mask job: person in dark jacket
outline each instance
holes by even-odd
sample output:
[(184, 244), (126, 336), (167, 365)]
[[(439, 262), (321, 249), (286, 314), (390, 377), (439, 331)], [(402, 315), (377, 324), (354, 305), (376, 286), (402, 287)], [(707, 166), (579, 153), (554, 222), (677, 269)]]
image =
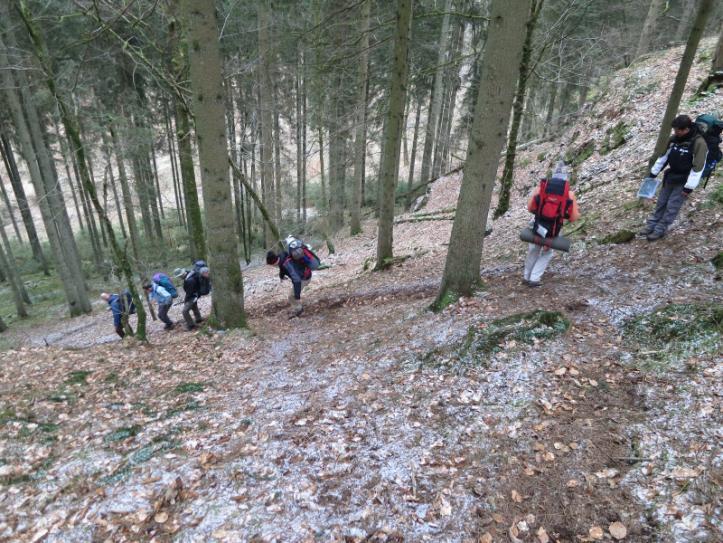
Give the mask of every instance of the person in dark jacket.
[(655, 241), (662, 238), (677, 216), (681, 208), (689, 195), (698, 185), (702, 177), (708, 151), (707, 144), (690, 117), (686, 115), (680, 115), (671, 122), (674, 133), (664, 154), (657, 159), (650, 171), (650, 177), (655, 177), (667, 167), (654, 212), (649, 218), (646, 226), (639, 234), (646, 236), (648, 241)]
[(280, 281), (288, 277), (292, 283), (292, 290), (289, 296), (289, 301), (292, 311), (292, 316), (300, 316), (304, 310), (301, 301), (301, 292), (310, 282), (312, 274), (312, 269), (306, 256), (296, 259), (291, 257), (287, 251), (282, 251), (278, 254), (271, 250), (267, 254), (266, 261), (268, 265), (278, 265)]
[[(198, 271), (194, 270), (176, 269), (174, 272), (174, 277), (183, 279), (183, 286), (185, 294), (182, 314), (185, 321), (187, 330), (193, 330), (197, 325), (205, 320), (201, 315), (197, 302), (200, 297), (209, 294), (211, 290), (210, 272), (208, 267), (199, 267)], [(194, 315), (194, 319), (191, 318), (191, 311)]]
[(173, 330), (174, 324), (167, 315), (173, 303), (173, 299), (170, 293), (161, 285), (153, 281), (145, 284), (143, 287), (148, 296), (150, 301), (155, 301), (158, 305), (158, 317), (165, 325), (164, 330)]
[(114, 327), (116, 332), (120, 338), (124, 338), (126, 334), (122, 322), (125, 309), (122, 298), (117, 294), (113, 294), (105, 292), (101, 292), (100, 298), (107, 302), (112, 313)]

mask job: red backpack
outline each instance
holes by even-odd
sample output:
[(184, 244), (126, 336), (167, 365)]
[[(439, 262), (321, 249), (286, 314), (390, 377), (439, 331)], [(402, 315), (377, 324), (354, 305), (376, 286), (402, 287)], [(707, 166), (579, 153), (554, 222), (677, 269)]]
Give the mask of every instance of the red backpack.
[(552, 238), (558, 235), (562, 227), (564, 219), (569, 217), (569, 213), (572, 202), (569, 196), (569, 182), (565, 179), (553, 177), (551, 180), (543, 179), (540, 182), (539, 193), (535, 198), (537, 204), (536, 208), (534, 230), (537, 234), (539, 225), (543, 226), (547, 231), (546, 238)]

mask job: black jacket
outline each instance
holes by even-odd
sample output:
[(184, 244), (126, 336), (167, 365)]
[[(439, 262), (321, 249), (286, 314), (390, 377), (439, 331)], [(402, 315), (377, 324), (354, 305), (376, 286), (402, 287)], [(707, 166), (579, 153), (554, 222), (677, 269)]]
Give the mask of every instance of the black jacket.
[(200, 273), (193, 271), (189, 272), (184, 280), (183, 286), (185, 294), (184, 302), (194, 301), (201, 296), (209, 294), (211, 289), (210, 279), (203, 277)]
[(312, 271), (305, 260), (294, 260), (286, 251), (282, 251), (278, 256), (279, 276), (283, 280), (286, 276), (292, 281), (295, 299), (300, 299), (301, 294), (302, 280), (311, 280)]

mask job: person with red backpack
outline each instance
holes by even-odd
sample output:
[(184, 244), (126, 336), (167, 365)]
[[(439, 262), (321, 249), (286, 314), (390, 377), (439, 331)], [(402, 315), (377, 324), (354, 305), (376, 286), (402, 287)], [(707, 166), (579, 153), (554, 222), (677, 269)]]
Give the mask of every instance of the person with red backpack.
[(541, 279), (552, 256), (551, 241), (559, 235), (565, 220), (572, 222), (576, 221), (580, 214), (575, 196), (570, 187), (568, 175), (562, 165), (557, 168), (550, 179), (542, 179), (534, 191), (528, 203), (528, 209), (534, 216), (531, 228), (538, 242), (529, 244), (527, 257), (525, 262), (523, 283), (531, 287), (541, 286)]
[(312, 271), (318, 269), (320, 264), (319, 259), (310, 247), (297, 238), (289, 237), (286, 241), (286, 250), (277, 253), (272, 250), (268, 251), (266, 261), (268, 265), (279, 265), (279, 276), (282, 281), (288, 277), (292, 283), (292, 290), (288, 299), (292, 309), (292, 317), (299, 317), (303, 311), (301, 300), (301, 292), (310, 282), (312, 275)]

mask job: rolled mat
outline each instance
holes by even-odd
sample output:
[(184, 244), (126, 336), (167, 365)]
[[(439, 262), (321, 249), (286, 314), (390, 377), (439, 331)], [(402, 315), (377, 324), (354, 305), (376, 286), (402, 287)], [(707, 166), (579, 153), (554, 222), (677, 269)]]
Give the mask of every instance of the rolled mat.
[(534, 234), (530, 228), (524, 228), (520, 234), (520, 239), (525, 242), (532, 243), (543, 246), (548, 246), (553, 249), (564, 252), (569, 252), (571, 244), (569, 239), (561, 235), (554, 238), (542, 238), (539, 236)]

